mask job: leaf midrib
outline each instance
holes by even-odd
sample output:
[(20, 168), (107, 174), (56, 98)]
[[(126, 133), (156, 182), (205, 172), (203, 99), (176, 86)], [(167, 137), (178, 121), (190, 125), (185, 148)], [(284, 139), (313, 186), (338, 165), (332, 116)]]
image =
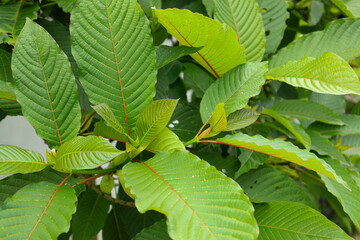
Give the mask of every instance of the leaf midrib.
[(231, 15), (232, 16), (235, 28), (235, 29), (237, 36), (239, 44), (241, 44), (241, 40), (240, 39), (238, 27), (236, 21), (232, 7), (229, 0), (227, 0), (229, 7)]

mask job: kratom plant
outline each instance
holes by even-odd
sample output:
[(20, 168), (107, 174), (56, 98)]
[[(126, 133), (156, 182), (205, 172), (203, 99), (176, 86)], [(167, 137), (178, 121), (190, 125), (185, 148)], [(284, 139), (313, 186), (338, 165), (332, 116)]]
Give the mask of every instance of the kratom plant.
[(230, 240), (264, 239), (277, 240), (302, 239), (352, 239), (360, 229), (360, 106), (359, 102), (360, 28), (360, 8), (356, 1), (322, 0), (205, 0), (201, 1), (121, 0), (66, 0), (46, 1), (3, 0), (0, 7), (0, 116), (23, 115), (49, 147), (47, 154), (8, 145), (0, 145), (0, 174), (12, 174), (0, 181), (0, 239), (93, 239), (102, 229), (102, 239), (207, 239)]

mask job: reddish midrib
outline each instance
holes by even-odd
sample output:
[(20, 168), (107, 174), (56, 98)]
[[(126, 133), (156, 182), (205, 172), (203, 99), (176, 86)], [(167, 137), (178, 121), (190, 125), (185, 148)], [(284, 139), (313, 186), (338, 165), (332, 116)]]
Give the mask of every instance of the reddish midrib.
[[(171, 21), (164, 16), (168, 22), (177, 32), (182, 38), (190, 47), (195, 47), (187, 41), (187, 40), (179, 31), (171, 22)], [(220, 76), (207, 60), (206, 60), (204, 56), (197, 51), (196, 53), (202, 58), (211, 69), (213, 71), (217, 78), (221, 77)]]
[(53, 107), (52, 102), (49, 91), (49, 89), (46, 76), (45, 73), (42, 61), (41, 60), (39, 51), (37, 42), (33, 32), (32, 33), (32, 28), (30, 28), (31, 30), (32, 35), (35, 43), (36, 49), (38, 56), (41, 67), (43, 74), (44, 80), (45, 82), (47, 95), (48, 97), (51, 110), (54, 121), (58, 136), (60, 144), (61, 146), (62, 144), (61, 136), (59, 130), (59, 129), (55, 115)]
[(27, 240), (29, 240), (31, 236), (40, 222), (46, 211), (50, 205), (54, 197), (59, 189), (68, 179), (71, 175), (68, 175), (58, 186), (51, 197), (45, 208), (37, 221), (35, 225), (29, 234), (27, 238)]
[(215, 239), (217, 239), (213, 232), (209, 229), (209, 228), (197, 214), (186, 202), (171, 186), (171, 185), (147, 164), (139, 160), (135, 160), (134, 162), (138, 162), (143, 164), (149, 169), (158, 177), (170, 188), (173, 193), (177, 195), (177, 196), (191, 211), (200, 221), (203, 225)]
[(128, 120), (126, 108), (126, 105), (123, 90), (122, 80), (121, 78), (119, 66), (117, 57), (115, 45), (113, 35), (110, 21), (109, 16), (107, 1), (108, 0), (105, 0), (105, 3), (107, 15), (109, 28), (110, 33), (112, 42), (115, 59), (117, 70), (120, 87), (123, 103), (124, 112), (126, 123), (127, 129), (127, 133), (130, 134)]

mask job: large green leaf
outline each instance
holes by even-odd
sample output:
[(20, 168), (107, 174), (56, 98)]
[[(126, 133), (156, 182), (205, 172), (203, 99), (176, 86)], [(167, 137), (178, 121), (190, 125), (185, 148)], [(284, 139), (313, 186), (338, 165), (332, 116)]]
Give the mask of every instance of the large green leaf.
[(27, 173), (40, 171), (48, 165), (42, 155), (36, 152), (28, 150), (25, 150), (15, 146), (0, 145), (0, 175), (19, 173)]
[(103, 240), (129, 240), (131, 239), (129, 235), (124, 222), (121, 216), (123, 212), (120, 210), (122, 210), (120, 205), (114, 204), (113, 203), (111, 212), (107, 215), (106, 221), (104, 226), (102, 230), (102, 234)]
[(0, 206), (0, 239), (11, 239), (15, 240), (20, 239), (44, 239), (42, 240), (55, 239), (61, 233), (69, 231), (71, 217), (76, 209), (76, 197), (74, 189), (70, 186), (60, 186), (46, 182), (40, 182), (27, 185), (21, 189), (12, 197), (7, 199), (4, 204)]
[(79, 67), (79, 78), (91, 102), (95, 104), (107, 103), (116, 117), (128, 134), (131, 132), (141, 111), (150, 103), (155, 95), (156, 71), (155, 50), (153, 45), (148, 21), (144, 13), (135, 0), (83, 0), (78, 2), (72, 12), (70, 25), (72, 52)]
[(169, 152), (175, 150), (185, 150), (185, 145), (181, 142), (176, 134), (167, 128), (163, 128), (159, 134), (157, 134), (156, 138), (147, 146), (147, 150), (155, 153), (160, 152), (164, 152), (162, 151)]
[(55, 0), (59, 6), (60, 7), (62, 8), (64, 12), (69, 13), (67, 12), (71, 12), (75, 5), (77, 1), (78, 0)]
[(341, 120), (337, 114), (336, 114), (330, 109), (320, 104), (313, 102), (309, 101), (295, 100), (283, 100), (273, 106), (272, 109), (278, 113), (283, 116), (293, 117), (303, 119), (309, 119), (331, 124), (341, 125), (345, 124)]
[(88, 190), (82, 197), (78, 204), (77, 209), (72, 220), (72, 231), (74, 235), (73, 238), (75, 240), (86, 240), (90, 239), (96, 235), (100, 231), (104, 225), (107, 217), (110, 203), (104, 198), (92, 190)]
[(18, 102), (21, 104), (24, 117), (33, 125), (39, 136), (47, 140), (51, 147), (56, 147), (76, 136), (77, 133), (80, 128), (80, 120), (81, 116), (75, 80), (70, 64), (66, 55), (59, 47), (51, 36), (40, 26), (28, 19), (16, 43), (12, 59), (12, 66), (16, 87), (15, 91)]
[(325, 53), (318, 58), (306, 57), (303, 58), (299, 61), (291, 61), (280, 67), (271, 69), (267, 74), (267, 79), (278, 80), (289, 84), (296, 87), (301, 87), (320, 93), (327, 93), (339, 95), (352, 93), (355, 94), (360, 94), (360, 85), (359, 78), (350, 66), (341, 58), (335, 54), (331, 53)]
[(288, 6), (284, 0), (257, 0), (262, 16), (265, 29), (266, 39), (266, 45), (265, 54), (271, 53), (275, 52), (277, 48), (281, 42), (282, 38), (283, 38), (284, 32), (287, 26), (285, 21), (289, 18), (289, 14), (287, 11)]
[(11, 53), (8, 52), (2, 49), (0, 49), (0, 70), (1, 68), (0, 75), (0, 87), (1, 91), (12, 92), (13, 92), (13, 83), (14, 83), (12, 75), (11, 66)]
[(167, 226), (165, 220), (162, 220), (143, 230), (135, 236), (134, 240), (148, 240), (152, 239), (163, 240), (171, 240), (167, 232)]
[(106, 140), (104, 138), (96, 136), (90, 136), (86, 137), (77, 137), (67, 142), (60, 147), (57, 152), (56, 157), (55, 164), (54, 168), (58, 170), (63, 170), (68, 171), (72, 169), (88, 169), (98, 167), (118, 156), (122, 152), (118, 150)]
[[(60, 184), (63, 179), (67, 176), (67, 174), (56, 171), (49, 167), (48, 167), (43, 170), (35, 173), (27, 174), (14, 174), (5, 178), (0, 181), (0, 206), (8, 198), (13, 195), (23, 187), (29, 184), (44, 181), (56, 184)], [(77, 195), (86, 189), (83, 184), (73, 187)], [(67, 181), (69, 184), (74, 185), (80, 181), (81, 179), (70, 177)]]
[(183, 63), (184, 69), (184, 83), (190, 87), (198, 98), (202, 98), (204, 94), (208, 88), (214, 81), (214, 77), (202, 68), (202, 67), (195, 64), (194, 63), (186, 62), (187, 63)]
[(331, 21), (323, 31), (314, 32), (303, 36), (290, 44), (286, 47), (281, 49), (278, 53), (271, 58), (269, 64), (269, 68), (279, 67), (290, 61), (297, 61), (306, 56), (314, 57), (315, 58), (319, 57), (326, 52), (333, 52), (349, 62), (351, 60), (360, 55), (360, 18), (350, 19), (343, 18), (338, 20)]
[(331, 163), (332, 167), (336, 170), (337, 174), (341, 175), (345, 181), (350, 185), (351, 191), (345, 188), (338, 183), (330, 179), (324, 177), (320, 175), (325, 184), (327, 188), (333, 195), (337, 197), (343, 207), (344, 211), (347, 213), (358, 230), (360, 230), (360, 188), (355, 179), (359, 177), (354, 174), (352, 177), (351, 171), (342, 166), (340, 163), (332, 159), (327, 159), (327, 161)]
[(239, 44), (235, 31), (228, 26), (206, 17), (200, 14), (183, 9), (168, 9), (164, 10), (155, 10), (158, 20), (167, 30), (167, 31), (177, 39), (181, 45), (192, 47), (203, 47), (200, 51), (190, 55), (206, 69), (216, 77), (218, 78), (234, 67), (245, 62), (245, 50), (243, 46)]
[(256, 1), (242, 0), (214, 0), (215, 6), (214, 18), (220, 22), (225, 23), (234, 29), (237, 35), (239, 43), (245, 47), (246, 59), (248, 61), (261, 61), (265, 51), (265, 32), (262, 18), (259, 7)]
[(227, 115), (247, 105), (249, 98), (250, 98), (259, 94), (262, 86), (265, 82), (266, 63), (251, 62), (237, 67), (231, 70), (210, 86), (205, 93), (200, 105), (200, 110), (202, 121), (205, 123), (212, 114), (217, 104), (222, 102), (224, 103), (225, 111)]
[(261, 114), (267, 115), (273, 118), (277, 121), (293, 134), (296, 138), (305, 148), (309, 150), (311, 145), (311, 140), (307, 133), (305, 131), (301, 126), (294, 122), (286, 119), (272, 109), (264, 109)]
[(13, 3), (6, 5), (0, 7), (0, 33), (10, 33), (15, 41), (26, 21), (26, 18), (34, 19), (38, 17), (35, 12), (39, 10), (39, 7), (37, 3), (25, 1), (25, 0), (17, 1)]
[(306, 150), (297, 148), (297, 147), (289, 142), (286, 142), (280, 139), (270, 140), (259, 135), (251, 136), (245, 134), (239, 133), (234, 135), (228, 135), (223, 138), (220, 138), (215, 141), (208, 140), (208, 141), (205, 140), (201, 142), (207, 142), (220, 143), (228, 145), (242, 148), (262, 153), (288, 161), (310, 169), (322, 174), (332, 179), (334, 179), (341, 184), (348, 187), (342, 178), (338, 175), (336, 173), (332, 167), (323, 160), (319, 158), (314, 154), (309, 152)]
[(347, 235), (343, 230), (320, 213), (309, 207), (300, 203), (284, 202), (271, 202), (273, 203), (259, 204), (255, 205), (255, 216), (260, 228), (259, 240), (296, 240), (301, 239), (312, 240), (325, 239), (348, 240), (353, 239)]
[[(348, 156), (359, 155), (360, 157), (360, 135), (358, 134), (354, 135), (351, 135), (345, 136), (342, 138), (341, 145), (351, 147), (342, 152)], [(333, 158), (336, 159), (338, 158)]]
[(340, 115), (340, 119), (346, 124), (342, 126), (334, 125), (332, 125), (319, 122), (312, 123), (309, 127), (309, 129), (317, 132), (321, 134), (321, 135), (328, 136), (340, 135), (342, 136), (356, 134), (360, 134), (360, 117), (359, 115), (347, 114), (342, 114), (344, 115)]
[(158, 68), (161, 68), (171, 62), (183, 56), (195, 53), (201, 49), (202, 48), (198, 48), (183, 46), (172, 47), (168, 46), (162, 45), (156, 47), (156, 63)]
[(253, 209), (251, 204), (237, 183), (216, 170), (204, 161), (189, 153), (182, 151), (177, 151), (173, 153), (159, 153), (153, 158), (145, 162), (131, 163), (127, 164), (123, 169), (126, 187), (130, 188), (133, 195), (135, 195), (135, 203), (140, 212), (144, 212), (151, 209), (159, 211), (167, 215), (168, 231), (171, 238), (178, 239), (256, 239), (258, 233), (256, 223), (253, 217)]
[(136, 135), (139, 139), (140, 146), (144, 148), (159, 134), (161, 130), (165, 128), (170, 119), (178, 101), (179, 100), (164, 99), (158, 100), (153, 102), (144, 109), (141, 113), (136, 123)]
[(327, 107), (337, 114), (344, 114), (345, 112), (346, 104), (345, 97), (342, 95), (323, 94), (319, 93), (313, 92), (310, 97), (309, 100), (323, 105)]
[(299, 202), (314, 208), (314, 204), (309, 197), (301, 187), (291, 178), (284, 173), (280, 171), (275, 169), (268, 165), (263, 165), (256, 169), (252, 170), (247, 173), (242, 175), (236, 180), (244, 190), (247, 196), (252, 200), (264, 202), (282, 201)]
[(360, 17), (360, 5), (358, 1), (356, 0), (329, 0), (344, 13), (349, 17)]

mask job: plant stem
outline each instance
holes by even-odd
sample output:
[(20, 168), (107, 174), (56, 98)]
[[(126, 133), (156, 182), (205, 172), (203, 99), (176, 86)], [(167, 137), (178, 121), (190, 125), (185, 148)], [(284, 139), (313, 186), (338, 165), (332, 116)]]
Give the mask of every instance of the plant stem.
[(111, 174), (109, 173), (101, 173), (103, 174), (99, 174), (83, 180), (83, 181), (80, 182), (73, 185), (72, 187), (74, 187), (80, 184), (85, 183), (86, 183), (93, 180), (103, 176), (106, 175)]
[(98, 188), (94, 185), (88, 182), (86, 184), (93, 190), (98, 194), (105, 198), (107, 200), (113, 203), (115, 203), (124, 206), (131, 207), (135, 207), (135, 204), (133, 202), (129, 202), (122, 200), (113, 198), (113, 197), (103, 192)]

